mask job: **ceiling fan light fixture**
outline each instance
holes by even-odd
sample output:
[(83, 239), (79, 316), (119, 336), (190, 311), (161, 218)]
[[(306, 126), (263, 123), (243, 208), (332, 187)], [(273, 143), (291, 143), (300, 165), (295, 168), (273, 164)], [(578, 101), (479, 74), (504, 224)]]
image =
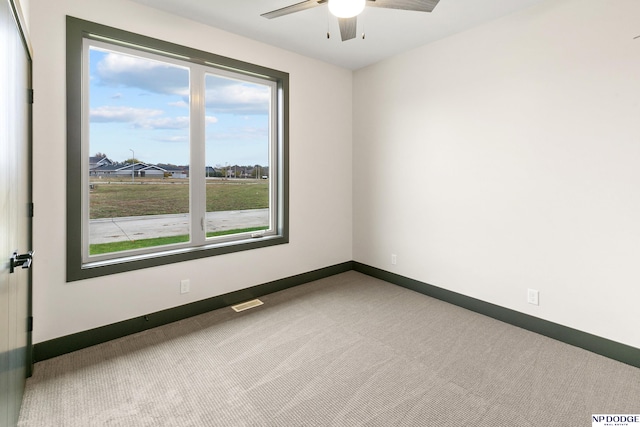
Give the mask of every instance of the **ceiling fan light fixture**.
[(350, 18), (354, 17), (358, 15), (364, 10), (365, 6), (366, 0), (328, 0), (328, 7), (330, 12), (335, 16), (339, 18)]

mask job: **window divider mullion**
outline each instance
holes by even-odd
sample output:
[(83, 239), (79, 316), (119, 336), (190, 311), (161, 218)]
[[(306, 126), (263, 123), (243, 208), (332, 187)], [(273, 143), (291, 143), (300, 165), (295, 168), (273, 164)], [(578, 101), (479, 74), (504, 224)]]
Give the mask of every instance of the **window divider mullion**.
[(205, 75), (203, 67), (194, 64), (190, 68), (190, 166), (189, 170), (190, 188), (190, 220), (191, 239), (194, 244), (201, 245), (205, 244), (206, 238), (206, 190), (205, 167), (205, 116), (206, 112), (205, 103)]

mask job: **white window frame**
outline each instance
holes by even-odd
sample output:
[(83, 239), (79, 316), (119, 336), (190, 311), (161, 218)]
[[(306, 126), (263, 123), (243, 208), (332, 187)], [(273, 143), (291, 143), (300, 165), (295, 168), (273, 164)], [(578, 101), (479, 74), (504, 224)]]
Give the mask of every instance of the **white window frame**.
[[(67, 281), (77, 280), (232, 252), (288, 243), (288, 74), (278, 71), (196, 50), (67, 16), (67, 123), (68, 127), (67, 198)], [(167, 63), (189, 69), (190, 79), (190, 242), (98, 255), (89, 255), (89, 165), (86, 160), (89, 156), (89, 50), (91, 46)], [(269, 198), (269, 229), (259, 233), (250, 232), (207, 238), (204, 224), (206, 212), (205, 133), (205, 78), (207, 74), (270, 86), (271, 92), (269, 134)]]

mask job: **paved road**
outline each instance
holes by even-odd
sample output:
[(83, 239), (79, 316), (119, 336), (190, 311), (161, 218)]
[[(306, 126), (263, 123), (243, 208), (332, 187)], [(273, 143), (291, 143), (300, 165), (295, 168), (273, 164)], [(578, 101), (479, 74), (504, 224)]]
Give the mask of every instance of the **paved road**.
[[(90, 243), (106, 243), (118, 241), (143, 239), (188, 234), (189, 214), (178, 214), (176, 215), (159, 215), (139, 217), (126, 217), (94, 220), (90, 220)], [(246, 210), (206, 213), (207, 231), (217, 231), (242, 228), (265, 226), (269, 224), (269, 209), (263, 209)]]

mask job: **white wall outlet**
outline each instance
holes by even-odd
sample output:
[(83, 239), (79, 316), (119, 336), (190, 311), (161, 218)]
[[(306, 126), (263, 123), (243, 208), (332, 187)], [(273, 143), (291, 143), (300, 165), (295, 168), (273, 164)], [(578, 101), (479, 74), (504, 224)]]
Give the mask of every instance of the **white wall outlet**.
[(539, 291), (537, 290), (532, 289), (528, 289), (527, 298), (527, 303), (535, 305), (539, 305)]
[(391, 254), (391, 263), (392, 265), (396, 265), (397, 263), (397, 255), (395, 254)]
[(180, 285), (180, 292), (181, 294), (188, 293), (190, 290), (190, 280), (188, 279), (182, 279)]

